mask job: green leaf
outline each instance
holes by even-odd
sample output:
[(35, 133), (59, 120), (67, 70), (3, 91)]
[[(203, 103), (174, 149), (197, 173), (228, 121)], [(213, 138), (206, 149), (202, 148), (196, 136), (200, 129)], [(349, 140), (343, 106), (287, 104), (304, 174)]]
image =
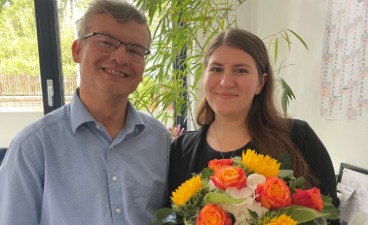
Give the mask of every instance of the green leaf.
[(206, 194), (203, 200), (203, 204), (213, 203), (217, 204), (224, 203), (235, 204), (239, 204), (244, 201), (242, 200), (244, 199), (236, 199), (231, 197), (226, 194), (211, 192)]
[(289, 31), (300, 41), (307, 50), (309, 50), (309, 49), (306, 43), (297, 33), (290, 29), (286, 29)]
[(293, 182), (294, 188), (296, 188), (303, 189), (304, 187), (305, 182), (305, 178), (303, 177), (299, 177)]
[(338, 209), (332, 204), (332, 200), (331, 197), (323, 195), (322, 196), (321, 194), (324, 206), (322, 212), (328, 213), (330, 214), (327, 218), (331, 220), (336, 220), (340, 218), (340, 213)]
[(290, 52), (291, 48), (291, 42), (287, 32), (285, 30), (284, 35), (282, 35), (284, 39), (287, 43), (289, 52)]
[(293, 170), (280, 170), (278, 176), (278, 177), (283, 178), (293, 176)]
[(274, 62), (276, 63), (278, 56), (278, 37), (276, 37), (274, 51)]
[(319, 218), (327, 217), (329, 215), (328, 213), (320, 212), (311, 208), (300, 206), (291, 206), (289, 207), (280, 209), (279, 212), (291, 216), (292, 218), (300, 223), (306, 222)]
[(207, 167), (203, 169), (201, 173), (202, 178), (205, 179), (209, 179), (209, 177), (213, 175), (214, 171), (213, 173), (213, 170)]
[(289, 104), (289, 103), (292, 99), (296, 99), (296, 98), (292, 90), (289, 85), (288, 85), (284, 79), (280, 78), (280, 80), (282, 91), (281, 101), (282, 109), (285, 114), (287, 113), (287, 108)]
[(279, 163), (281, 163), (280, 169), (283, 170), (292, 169), (292, 158), (290, 153), (286, 151), (282, 153), (276, 158)]
[(177, 224), (180, 222), (176, 215), (175, 211), (173, 209), (169, 208), (161, 208), (156, 212), (156, 216), (157, 220), (153, 222), (150, 223), (150, 225), (172, 225)]

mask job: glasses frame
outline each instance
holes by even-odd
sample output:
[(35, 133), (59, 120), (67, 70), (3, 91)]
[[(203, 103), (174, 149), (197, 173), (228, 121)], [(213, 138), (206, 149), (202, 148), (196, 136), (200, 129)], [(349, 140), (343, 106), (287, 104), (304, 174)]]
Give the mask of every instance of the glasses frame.
[(115, 40), (120, 44), (116, 46), (114, 46), (116, 51), (121, 46), (125, 46), (126, 51), (128, 47), (129, 46), (133, 46), (141, 48), (145, 50), (144, 56), (151, 54), (151, 51), (148, 49), (142, 46), (134, 44), (130, 44), (123, 42), (116, 38), (110, 35), (104, 33), (96, 32), (93, 32), (89, 33), (80, 38), (80, 40), (86, 39), (86, 38), (97, 35), (101, 35), (106, 36)]

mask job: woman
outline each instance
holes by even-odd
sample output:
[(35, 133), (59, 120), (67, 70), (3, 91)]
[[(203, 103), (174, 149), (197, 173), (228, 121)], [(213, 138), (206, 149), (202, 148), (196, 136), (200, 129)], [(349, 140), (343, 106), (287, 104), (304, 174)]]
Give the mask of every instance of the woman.
[(291, 156), (289, 165), (284, 161), (283, 169), (293, 169), (296, 177), (302, 176), (306, 177), (306, 185), (318, 186), (323, 194), (331, 196), (336, 207), (340, 204), (336, 194), (336, 183), (333, 165), (326, 149), (310, 126), (304, 121), (285, 118), (276, 110), (274, 99), (274, 76), (269, 60), (266, 47), (261, 39), (246, 31), (238, 29), (233, 29), (219, 34), (210, 42), (205, 55), (203, 80), (204, 96), (197, 110), (197, 123), (202, 127), (197, 131), (187, 132), (175, 139), (171, 147), (171, 156), (169, 180), (169, 191), (173, 191), (183, 182), (191, 177), (193, 173), (198, 173), (207, 166), (209, 160), (216, 159), (229, 158), (235, 156), (241, 156), (242, 151), (249, 148), (265, 155), (277, 158), (282, 154)]

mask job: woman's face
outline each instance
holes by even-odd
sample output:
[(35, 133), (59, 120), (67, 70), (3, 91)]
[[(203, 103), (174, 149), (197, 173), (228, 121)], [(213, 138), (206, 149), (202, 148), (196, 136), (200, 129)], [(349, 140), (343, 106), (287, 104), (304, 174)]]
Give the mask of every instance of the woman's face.
[(225, 117), (234, 119), (238, 117), (242, 119), (246, 117), (250, 109), (254, 96), (260, 92), (265, 82), (265, 74), (260, 81), (258, 77), (258, 72), (255, 61), (248, 53), (240, 49), (224, 45), (216, 49), (209, 58), (207, 67), (204, 74), (204, 88), (205, 96), (210, 106), (214, 111), (217, 117)]

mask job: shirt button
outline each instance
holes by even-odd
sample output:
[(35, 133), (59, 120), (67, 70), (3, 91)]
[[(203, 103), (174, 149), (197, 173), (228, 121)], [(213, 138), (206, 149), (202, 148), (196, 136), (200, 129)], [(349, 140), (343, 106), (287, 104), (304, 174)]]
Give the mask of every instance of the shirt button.
[(118, 177), (117, 176), (113, 176), (112, 179), (115, 183), (118, 179)]
[(100, 129), (100, 125), (96, 124), (95, 127), (98, 129)]
[(121, 211), (121, 209), (120, 208), (116, 208), (115, 211), (118, 215)]

